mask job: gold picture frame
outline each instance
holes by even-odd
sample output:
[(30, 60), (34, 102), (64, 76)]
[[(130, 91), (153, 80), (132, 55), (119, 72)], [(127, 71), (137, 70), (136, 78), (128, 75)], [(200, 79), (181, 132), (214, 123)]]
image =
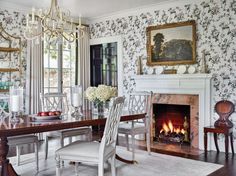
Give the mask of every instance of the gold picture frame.
[(190, 21), (160, 25), (147, 27), (146, 33), (147, 35), (147, 56), (148, 54), (147, 64), (148, 66), (163, 65), (169, 65), (188, 64), (192, 64), (196, 63), (196, 24), (194, 20)]

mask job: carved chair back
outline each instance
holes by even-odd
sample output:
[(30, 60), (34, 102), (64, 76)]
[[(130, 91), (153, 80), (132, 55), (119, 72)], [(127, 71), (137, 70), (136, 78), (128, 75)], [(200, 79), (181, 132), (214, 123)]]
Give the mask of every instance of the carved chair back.
[(214, 123), (215, 127), (226, 127), (230, 128), (233, 127), (233, 123), (229, 120), (229, 116), (234, 112), (235, 108), (234, 104), (230, 101), (224, 100), (217, 102), (215, 106), (215, 110), (218, 115), (219, 115), (219, 119)]
[(40, 94), (42, 109), (44, 111), (61, 111), (63, 115), (64, 114), (67, 114), (69, 111), (69, 107), (67, 98), (67, 94), (65, 93), (48, 93), (42, 94), (42, 93)]
[(122, 113), (124, 101), (124, 97), (117, 97), (115, 98), (114, 98), (111, 106), (109, 110), (109, 113), (107, 118), (105, 127), (104, 132), (101, 143), (100, 150), (101, 154), (102, 152), (103, 154), (106, 147), (107, 146), (112, 145), (114, 148), (116, 144), (117, 135), (118, 131), (118, 126), (120, 121), (120, 117)]
[(136, 92), (130, 93), (129, 97), (128, 110), (137, 112), (142, 113), (146, 113), (146, 120), (144, 119), (142, 119), (142, 122), (149, 124), (151, 106), (152, 92), (144, 91), (138, 91)]

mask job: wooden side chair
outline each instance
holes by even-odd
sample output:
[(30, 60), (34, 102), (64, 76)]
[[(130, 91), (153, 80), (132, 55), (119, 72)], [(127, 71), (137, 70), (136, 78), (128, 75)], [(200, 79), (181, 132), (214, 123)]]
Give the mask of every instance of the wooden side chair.
[[(61, 111), (62, 113), (62, 115), (68, 115), (69, 111), (69, 107), (66, 93), (48, 93), (44, 94), (40, 94), (41, 99), (41, 103), (43, 111)], [(48, 132), (46, 133), (45, 146), (45, 159), (49, 158), (48, 157), (48, 142), (49, 138), (60, 138), (60, 144), (62, 148), (64, 145), (64, 140), (65, 138), (69, 138), (69, 143), (73, 142), (72, 141), (72, 137), (75, 136), (83, 135), (87, 136), (87, 140), (91, 140), (92, 138), (92, 129), (89, 127), (79, 127), (81, 128), (77, 128), (62, 130), (58, 131)]]
[(146, 113), (145, 119), (138, 120), (136, 121), (132, 121), (132, 123), (128, 122), (129, 123), (125, 122), (120, 123), (118, 130), (118, 134), (124, 134), (126, 138), (127, 148), (129, 151), (129, 135), (131, 136), (132, 144), (132, 159), (135, 160), (135, 135), (144, 134), (146, 134), (146, 142), (148, 153), (150, 154), (151, 149), (150, 148), (150, 118), (151, 100), (152, 96), (152, 92), (140, 91), (138, 92), (134, 92), (129, 95), (128, 104), (128, 110), (131, 111), (137, 112)]
[(216, 113), (219, 115), (219, 118), (215, 121), (214, 126), (204, 127), (204, 144), (205, 154), (207, 154), (208, 137), (208, 133), (213, 133), (214, 135), (214, 139), (215, 145), (217, 152), (220, 152), (218, 145), (218, 139), (217, 141), (218, 135), (219, 134), (223, 134), (225, 137), (225, 152), (226, 156), (228, 156), (229, 148), (229, 137), (230, 139), (232, 154), (234, 155), (233, 134), (233, 124), (229, 119), (230, 115), (234, 112), (234, 105), (232, 102), (225, 100), (223, 100), (216, 103), (215, 108)]
[(74, 161), (75, 163), (75, 167), (76, 175), (78, 175), (78, 163), (89, 163), (98, 165), (98, 176), (104, 176), (104, 162), (111, 158), (111, 168), (112, 176), (116, 175), (115, 161), (116, 149), (116, 143), (118, 127), (120, 120), (120, 118), (122, 111), (124, 101), (124, 97), (118, 97), (113, 100), (112, 106), (109, 110), (109, 114), (107, 118), (104, 133), (102, 138), (101, 143), (95, 141), (91, 142), (84, 142), (80, 141), (74, 142), (68, 145), (57, 150), (55, 155), (56, 163), (56, 175), (59, 176), (61, 175), (60, 163), (65, 160)]

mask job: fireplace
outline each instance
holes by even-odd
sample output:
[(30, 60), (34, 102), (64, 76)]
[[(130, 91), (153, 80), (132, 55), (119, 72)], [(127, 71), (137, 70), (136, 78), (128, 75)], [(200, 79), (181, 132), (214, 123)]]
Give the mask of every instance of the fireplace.
[(155, 130), (154, 139), (152, 140), (165, 143), (183, 144), (190, 144), (190, 126), (191, 128), (190, 121), (190, 105), (185, 105), (165, 104), (161, 104), (155, 103), (153, 104), (153, 108), (154, 128)]
[[(200, 149), (204, 149), (204, 136), (203, 127), (212, 125), (211, 121), (214, 108), (212, 107), (211, 96), (212, 94), (211, 89), (212, 85), (211, 81), (212, 75), (210, 74), (175, 74), (167, 75), (164, 74), (160, 75), (137, 75), (131, 76), (135, 83), (135, 91), (152, 91), (154, 94), (152, 102), (154, 104), (169, 104), (190, 105), (190, 136), (191, 142), (190, 147)], [(154, 120), (152, 120), (151, 127), (151, 139), (153, 139), (153, 135), (155, 135)], [(215, 149), (209, 144), (209, 149)]]

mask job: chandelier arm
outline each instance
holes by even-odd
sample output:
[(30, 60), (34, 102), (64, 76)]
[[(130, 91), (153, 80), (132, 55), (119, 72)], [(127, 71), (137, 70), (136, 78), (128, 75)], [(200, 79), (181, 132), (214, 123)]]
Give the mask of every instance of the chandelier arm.
[(43, 32), (38, 33), (38, 34), (31, 37), (28, 37), (25, 31), (24, 33), (24, 37), (28, 40), (32, 40), (37, 39), (37, 38), (42, 36), (43, 34)]
[[(49, 38), (48, 42), (59, 41), (60, 39), (61, 38), (69, 42), (73, 42), (75, 40), (81, 39), (85, 34), (84, 28), (81, 24), (81, 18), (80, 16), (80, 21), (79, 26), (74, 25), (70, 16), (70, 11), (65, 11), (61, 9), (58, 5), (58, 0), (51, 0), (51, 4), (48, 10), (43, 10), (39, 9), (38, 14), (39, 12), (39, 18), (37, 18), (37, 22), (35, 23), (35, 21), (34, 14), (31, 21), (27, 16), (27, 24), (26, 31), (24, 34), (26, 39), (31, 40), (38, 39), (36, 38), (43, 35)], [(39, 27), (39, 25), (42, 29), (41, 33), (37, 31)], [(41, 23), (41, 26), (37, 23)], [(76, 36), (75, 33), (79, 33)]]

